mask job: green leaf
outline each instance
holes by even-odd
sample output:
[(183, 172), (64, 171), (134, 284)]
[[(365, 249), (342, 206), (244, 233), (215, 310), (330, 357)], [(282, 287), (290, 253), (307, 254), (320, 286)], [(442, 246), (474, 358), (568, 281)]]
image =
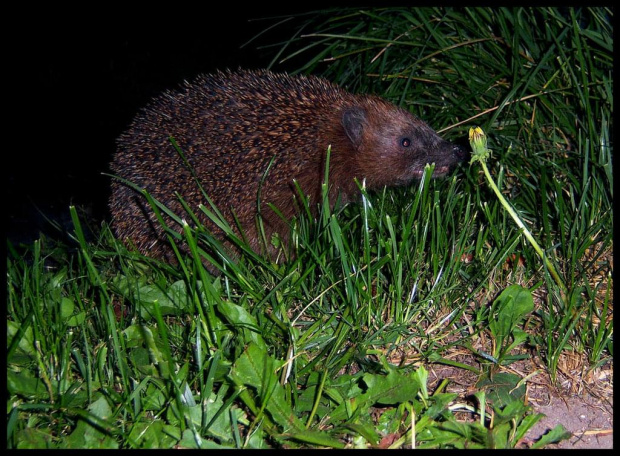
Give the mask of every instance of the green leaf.
[(514, 436), (514, 444), (518, 443), (526, 434), (538, 421), (544, 417), (544, 414), (540, 413), (533, 414), (529, 414), (523, 417), (523, 418), (517, 427), (517, 431)]
[[(43, 381), (37, 377), (33, 377), (32, 373), (26, 369), (19, 372), (14, 372), (11, 370), (7, 370), (7, 390), (11, 395), (16, 394), (31, 399), (49, 399), (49, 393)], [(57, 382), (53, 381), (53, 386), (55, 386)]]
[(559, 424), (551, 430), (545, 434), (536, 442), (530, 447), (533, 449), (537, 449), (542, 448), (549, 444), (554, 444), (564, 440), (570, 439), (573, 435), (565, 429), (563, 425)]
[(115, 285), (123, 295), (139, 304), (139, 309), (141, 317), (147, 320), (153, 319), (155, 314), (154, 306), (156, 301), (159, 305), (159, 310), (162, 315), (179, 315), (188, 310), (191, 304), (191, 299), (188, 295), (187, 286), (183, 280), (179, 280), (167, 286), (159, 284), (147, 284), (139, 283), (134, 279), (131, 280), (124, 276), (119, 276), (114, 281)]
[(378, 444), (382, 436), (374, 429), (374, 425), (370, 423), (350, 423), (345, 426), (351, 430), (363, 437), (366, 441), (373, 445)]
[(74, 327), (82, 325), (86, 319), (86, 312), (82, 311), (76, 314), (71, 316), (66, 320), (66, 324), (71, 327)]
[(477, 423), (462, 423), (451, 419), (441, 423), (434, 423), (418, 434), (417, 439), (420, 443), (418, 448), (443, 448), (474, 449), (485, 448), (487, 430)]
[(147, 449), (166, 449), (173, 448), (180, 439), (181, 433), (178, 427), (167, 425), (162, 420), (154, 420), (146, 422), (143, 421), (135, 423), (131, 430), (127, 439), (131, 444), (132, 448)]
[(525, 316), (533, 311), (534, 305), (532, 296), (529, 290), (518, 285), (510, 285), (497, 297), (493, 303), (491, 310), (491, 316), (489, 320), (489, 328), (496, 337), (507, 337), (513, 330), (513, 328), (517, 327)]
[(512, 447), (509, 443), (509, 435), (511, 431), (511, 423), (505, 422), (494, 425), (493, 428), (487, 431), (487, 447), (491, 449), (507, 449)]
[(150, 383), (146, 389), (145, 396), (142, 403), (143, 408), (148, 411), (159, 412), (166, 406), (167, 402), (167, 396), (162, 392), (162, 388), (158, 387), (154, 384)]
[(77, 414), (79, 418), (78, 423), (75, 429), (62, 443), (62, 448), (89, 449), (117, 449), (119, 445), (111, 435), (112, 431), (117, 427), (108, 421), (112, 415), (112, 411), (106, 399), (102, 396), (88, 407), (88, 412), (74, 409), (73, 412)]
[(437, 393), (432, 396), (428, 398), (428, 403), (430, 404), (426, 410), (422, 414), (422, 418), (427, 417), (433, 420), (446, 411), (450, 403), (456, 399), (458, 395), (457, 393), (443, 393), (437, 394)]
[[(9, 361), (20, 364), (30, 363), (32, 359), (36, 358), (36, 356), (33, 331), (31, 326), (27, 326), (23, 331), (16, 348), (11, 355)], [(13, 339), (20, 333), (22, 324), (12, 321), (7, 321), (7, 347), (11, 346)]]
[(190, 449), (226, 449), (231, 448), (220, 444), (219, 444), (211, 440), (203, 439), (199, 442), (197, 442), (195, 436), (190, 429), (187, 429), (183, 432), (181, 440), (178, 445), (179, 448)]
[(362, 378), (368, 389), (359, 399), (370, 405), (374, 404), (389, 405), (398, 404), (409, 401), (413, 401), (421, 387), (416, 371), (406, 376), (395, 371), (390, 371), (388, 375), (370, 374), (365, 374)]
[(205, 427), (205, 431), (210, 435), (216, 437), (219, 442), (226, 443), (234, 443), (233, 426), (233, 419), (237, 422), (246, 418), (244, 412), (239, 408), (229, 408), (230, 403), (225, 403), (224, 399), (227, 398), (227, 388), (218, 390), (218, 394), (212, 393), (204, 404), (198, 404), (188, 408), (189, 414), (196, 428), (202, 428), (203, 422), (209, 427)]
[(286, 432), (293, 430), (299, 432), (304, 429), (303, 423), (294, 415), (289, 403), (285, 400), (283, 388), (279, 385), (277, 371), (284, 363), (269, 356), (265, 350), (255, 344), (250, 344), (246, 350), (235, 363), (231, 370), (231, 377), (237, 385), (250, 387), (257, 393), (256, 402), (266, 408), (275, 422)]
[(61, 316), (63, 320), (65, 320), (69, 318), (73, 314), (75, 307), (74, 301), (67, 297), (63, 297), (61, 300), (60, 307)]
[[(496, 349), (494, 355), (501, 363), (503, 355), (523, 341), (527, 336), (519, 327), (525, 316), (532, 312), (534, 307), (533, 299), (530, 291), (518, 285), (510, 285), (496, 298), (491, 307), (491, 314), (489, 317), (489, 328), (496, 340)], [(508, 345), (507, 340), (511, 335), (515, 338), (513, 344)]]
[(516, 401), (523, 403), (526, 391), (526, 386), (525, 382), (518, 384), (522, 381), (521, 377), (515, 374), (504, 372), (500, 372), (493, 375), (486, 374), (476, 383), (476, 387), (485, 390), (488, 400), (495, 406), (501, 408), (507, 406)]
[(262, 349), (267, 349), (264, 340), (261, 335), (261, 330), (256, 320), (247, 310), (242, 307), (224, 299), (218, 302), (218, 308), (229, 323), (236, 326), (243, 328), (244, 340), (247, 343), (253, 343)]
[[(344, 446), (340, 441), (332, 438), (327, 433), (308, 430), (302, 422), (295, 414), (285, 396), (285, 391), (279, 383), (279, 377), (277, 373), (284, 363), (271, 357), (260, 347), (255, 344), (250, 344), (244, 353), (235, 363), (231, 370), (230, 376), (238, 386), (247, 386), (256, 392), (253, 403), (246, 403), (257, 415), (263, 408), (281, 429), (280, 437), (297, 440), (323, 446), (340, 448)], [(256, 409), (257, 405), (261, 405), (260, 409)]]
[(377, 431), (384, 435), (393, 434), (399, 432), (401, 426), (406, 418), (405, 412), (408, 412), (407, 407), (402, 407), (393, 407), (386, 410), (381, 414), (377, 422)]
[(20, 430), (17, 435), (17, 449), (43, 449), (54, 448), (53, 442), (54, 440), (50, 429), (30, 428), (25, 428), (27, 429)]

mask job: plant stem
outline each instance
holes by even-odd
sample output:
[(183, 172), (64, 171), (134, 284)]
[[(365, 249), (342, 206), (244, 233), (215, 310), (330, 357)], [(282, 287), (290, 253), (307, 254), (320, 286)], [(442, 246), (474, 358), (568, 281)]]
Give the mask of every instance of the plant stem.
[(483, 141), (477, 143), (472, 140), (472, 132), (470, 132), (470, 140), (474, 154), (471, 161), (479, 161), (483, 170), (490, 187), (491, 187), (501, 203), (511, 216), (515, 222), (542, 260), (556, 283), (564, 294), (567, 294), (567, 289), (550, 259), (547, 256), (523, 222), (516, 211), (505, 198), (493, 180), (485, 161), (490, 155), (490, 150), (486, 149), (486, 139), (482, 130), (478, 127), (474, 133), (474, 136), (479, 136), (475, 139), (483, 139)]

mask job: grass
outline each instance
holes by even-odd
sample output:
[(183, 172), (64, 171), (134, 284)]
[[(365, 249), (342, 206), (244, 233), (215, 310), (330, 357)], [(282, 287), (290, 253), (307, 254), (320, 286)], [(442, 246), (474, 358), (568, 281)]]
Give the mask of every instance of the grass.
[[(362, 203), (331, 211), (325, 205), (316, 219), (302, 215), (295, 222), (296, 259), (276, 266), (247, 250), (233, 262), (203, 228), (185, 226), (183, 235), (191, 251), (173, 267), (126, 250), (104, 224), (97, 242), (87, 243), (74, 208), (75, 244), (60, 244), (44, 237), (23, 251), (7, 244), (7, 446), (13, 448), (159, 448), (375, 447), (480, 448), (522, 446), (527, 431), (542, 417), (527, 406), (522, 366), (542, 366), (553, 383), (567, 378), (561, 363), (566, 354), (580, 354), (584, 373), (613, 362), (613, 258), (612, 92), (612, 12), (605, 9), (387, 9), (322, 11), (283, 23), (294, 25), (293, 39), (273, 46), (277, 61), (293, 63), (303, 72), (321, 73), (353, 91), (378, 92), (423, 118), (450, 140), (466, 140), (469, 127), (482, 125), (492, 150), (488, 171), (557, 270), (567, 290), (560, 287), (490, 188), (478, 164), (466, 165), (445, 180), (430, 180), (430, 169), (417, 185), (370, 194), (361, 189)], [(474, 377), (473, 396), (459, 395), (448, 379), (435, 380), (430, 372), (445, 366)], [(528, 446), (543, 446), (568, 436), (558, 427)], [(221, 272), (215, 277), (202, 266), (208, 254)]]

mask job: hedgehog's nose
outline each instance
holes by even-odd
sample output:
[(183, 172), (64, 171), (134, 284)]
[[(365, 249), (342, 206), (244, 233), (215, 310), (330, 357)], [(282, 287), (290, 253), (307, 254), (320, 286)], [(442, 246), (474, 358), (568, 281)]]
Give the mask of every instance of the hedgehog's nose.
[(458, 161), (462, 161), (466, 159), (469, 155), (469, 152), (464, 148), (458, 145), (454, 145), (452, 151), (452, 152), (454, 156)]

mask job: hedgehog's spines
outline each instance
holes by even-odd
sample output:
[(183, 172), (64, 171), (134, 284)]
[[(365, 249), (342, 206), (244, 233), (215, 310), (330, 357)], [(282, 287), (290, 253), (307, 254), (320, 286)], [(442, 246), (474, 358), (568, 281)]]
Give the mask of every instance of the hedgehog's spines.
[[(177, 214), (182, 214), (183, 208), (175, 195), (180, 194), (205, 224), (217, 234), (223, 235), (197, 208), (205, 202), (191, 174), (168, 139), (172, 136), (176, 140), (209, 196), (231, 223), (234, 211), (254, 250), (261, 250), (256, 224), (258, 188), (261, 184), (261, 214), (268, 238), (277, 231), (286, 241), (289, 227), (268, 206), (272, 202), (288, 219), (296, 214), (295, 179), (314, 205), (319, 202), (327, 148), (331, 145), (330, 173), (331, 203), (339, 196), (345, 203), (357, 197), (355, 179), (366, 179), (368, 188), (405, 184), (420, 176), (426, 163), (435, 162), (437, 175), (443, 173), (461, 158), (453, 153), (454, 147), (442, 140), (424, 123), (403, 110), (377, 97), (351, 94), (324, 79), (313, 76), (291, 76), (263, 70), (226, 70), (198, 77), (160, 95), (140, 111), (126, 132), (119, 137), (117, 151), (111, 164), (114, 173), (142, 187)], [(112, 185), (110, 204), (114, 227), (119, 237), (137, 246), (142, 252), (160, 257), (173, 258), (164, 233), (145, 199), (116, 180)], [(263, 183), (264, 174), (270, 165), (268, 175)]]

